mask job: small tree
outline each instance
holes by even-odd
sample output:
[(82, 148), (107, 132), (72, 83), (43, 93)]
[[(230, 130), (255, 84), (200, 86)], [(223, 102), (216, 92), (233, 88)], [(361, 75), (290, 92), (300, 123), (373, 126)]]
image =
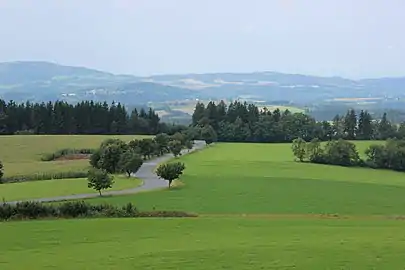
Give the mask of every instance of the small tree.
[(182, 143), (181, 142), (177, 140), (174, 140), (169, 142), (169, 149), (172, 154), (176, 157), (180, 156), (181, 154), (182, 147)]
[(97, 190), (100, 194), (101, 197), (101, 190), (106, 189), (112, 188), (112, 187), (114, 183), (113, 176), (110, 175), (104, 170), (94, 168), (90, 170), (89, 169), (88, 178), (88, 187)]
[(157, 169), (156, 172), (159, 177), (164, 179), (168, 181), (169, 183), (169, 189), (171, 186), (172, 181), (179, 178), (182, 174), (185, 168), (184, 164), (180, 162), (176, 162), (174, 163), (169, 163), (160, 165)]
[(217, 141), (217, 134), (211, 125), (205, 125), (201, 130), (201, 139), (205, 141), (207, 145), (212, 144), (212, 143)]
[(298, 139), (294, 139), (291, 148), (292, 146), (292, 150), (295, 157), (297, 158), (302, 162), (304, 159), (306, 155), (306, 141), (301, 138), (296, 138)]
[(136, 173), (142, 165), (143, 161), (142, 157), (133, 151), (126, 151), (121, 155), (120, 160), (118, 164), (120, 171), (123, 172), (127, 173), (129, 178), (131, 175), (131, 173)]
[(189, 153), (190, 151), (193, 147), (194, 144), (192, 140), (188, 140), (186, 143), (186, 145), (185, 145), (188, 150)]
[(323, 150), (323, 149), (321, 146), (320, 140), (318, 138), (314, 138), (311, 142), (307, 143), (307, 147), (306, 154), (310, 162), (319, 163), (324, 163)]
[(2, 162), (0, 160), (0, 183), (2, 183), (2, 178), (4, 175), (4, 170)]

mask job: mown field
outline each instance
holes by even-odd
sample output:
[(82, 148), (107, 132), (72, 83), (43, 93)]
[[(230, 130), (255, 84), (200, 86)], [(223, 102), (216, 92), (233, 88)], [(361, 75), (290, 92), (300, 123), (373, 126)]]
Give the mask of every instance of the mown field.
[[(234, 214), (238, 213), (255, 214), (267, 213), (278, 214), (307, 214), (318, 213), (360, 215), (384, 215), (405, 214), (405, 175), (398, 172), (360, 168), (351, 168), (295, 162), (289, 144), (236, 144), (219, 144), (203, 151), (180, 158), (186, 164), (186, 170), (181, 180), (185, 185), (174, 189), (105, 199), (101, 198), (91, 200), (97, 202), (105, 201), (116, 204), (123, 204), (130, 201), (142, 209), (153, 209), (181, 210), (209, 214)], [(365, 149), (370, 142), (359, 142), (359, 149)]]
[(250, 270), (255, 269), (299, 269), (318, 270), (331, 269), (335, 270), (346, 269), (366, 270), (373, 269), (404, 269), (405, 263), (403, 252), (405, 245), (405, 221), (383, 220), (338, 220), (299, 218), (256, 218), (202, 218), (180, 219), (115, 219), (18, 222), (1, 224), (0, 266), (2, 270), (27, 269), (133, 269), (214, 269)]
[[(82, 194), (99, 193), (93, 189), (89, 189), (87, 186), (88, 182), (86, 178), (77, 178), (73, 179), (61, 179), (37, 181), (31, 181), (18, 183), (0, 184), (0, 199), (6, 201), (13, 201), (46, 198), (71, 195)], [(108, 190), (123, 190), (137, 187), (143, 183), (142, 180), (133, 177), (129, 178), (121, 175), (117, 175), (113, 177), (115, 182), (112, 189)]]
[(41, 161), (42, 154), (52, 153), (58, 150), (66, 148), (73, 148), (77, 149), (84, 148), (97, 148), (101, 142), (108, 138), (118, 138), (127, 141), (137, 138), (147, 137), (148, 136), (128, 135), (119, 135), (115, 136), (101, 135), (33, 135), (27, 136), (21, 135), (15, 135), (11, 136), (0, 136), (0, 159), (3, 163), (5, 171), (5, 177), (19, 175), (25, 175), (48, 172), (51, 173), (57, 172), (84, 171), (88, 168), (88, 160), (69, 160), (46, 162)]
[[(405, 175), (398, 172), (360, 168), (351, 168), (295, 162), (289, 144), (253, 144), (232, 143), (214, 145), (207, 149), (179, 158), (187, 166), (179, 186), (174, 188), (131, 195), (89, 199), (88, 201), (96, 203), (105, 202), (122, 205), (132, 201), (140, 210), (182, 210), (198, 213), (199, 217), (186, 219), (176, 218), (69, 220), (3, 223), (0, 232), (2, 243), (0, 250), (0, 269), (43, 269), (55, 267), (61, 269), (262, 269), (404, 269), (405, 225)], [(361, 153), (373, 142), (356, 142)]]

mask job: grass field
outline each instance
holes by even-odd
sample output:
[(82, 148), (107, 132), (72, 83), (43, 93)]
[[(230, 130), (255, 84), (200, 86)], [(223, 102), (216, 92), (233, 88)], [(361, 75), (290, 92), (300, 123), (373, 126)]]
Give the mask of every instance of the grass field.
[(58, 150), (66, 148), (97, 148), (106, 138), (118, 138), (127, 141), (137, 138), (147, 137), (148, 136), (128, 135), (111, 136), (105, 135), (32, 135), (28, 136), (20, 135), (14, 135), (12, 136), (0, 136), (0, 159), (3, 163), (5, 171), (5, 176), (23, 175), (48, 172), (83, 171), (87, 169), (88, 165), (88, 160), (82, 160), (42, 162), (41, 158), (44, 153), (52, 153)]
[[(115, 219), (69, 220), (1, 223), (0, 269), (7, 269), (154, 269), (283, 269), (333, 270), (348, 269), (405, 269), (405, 219), (405, 174), (391, 171), (321, 165), (295, 162), (289, 144), (246, 144), (230, 143), (214, 145), (205, 150), (181, 157), (180, 160), (186, 164), (186, 170), (181, 179), (182, 185), (175, 188), (132, 195), (90, 199), (89, 202), (105, 202), (120, 205), (132, 202), (141, 210), (182, 210), (199, 213), (200, 217), (187, 219)], [(356, 142), (361, 153), (371, 142)]]
[[(141, 209), (149, 209), (182, 210), (200, 213), (210, 213), (233, 214), (238, 213), (307, 214), (318, 213), (364, 215), (378, 215), (405, 214), (405, 175), (398, 172), (360, 168), (350, 168), (294, 162), (294, 158), (290, 149), (290, 144), (239, 144), (219, 144), (203, 151), (180, 158), (186, 164), (186, 170), (181, 179), (185, 185), (175, 189), (133, 195), (105, 198), (90, 199), (95, 202), (106, 201), (116, 204), (124, 204), (131, 201)], [(370, 142), (361, 142), (359, 148), (365, 148)]]
[(351, 269), (361, 270), (378, 269), (403, 269), (405, 265), (403, 253), (405, 246), (405, 221), (383, 220), (338, 220), (304, 219), (240, 218), (193, 218), (191, 219), (128, 219), (72, 220), (6, 223), (1, 225), (0, 265), (2, 270), (27, 269), (163, 269), (230, 269), (234, 270), (249, 269), (291, 269), (330, 270)]
[[(62, 196), (79, 194), (98, 193), (98, 192), (87, 187), (87, 178), (78, 178), (76, 179), (60, 179), (54, 180), (36, 181), (17, 183), (4, 184), (0, 185), (0, 199), (6, 201), (24, 200)], [(142, 180), (131, 177), (130, 179), (125, 176), (115, 176), (114, 179), (115, 182), (112, 189), (108, 190), (122, 190), (136, 187), (142, 184)]]

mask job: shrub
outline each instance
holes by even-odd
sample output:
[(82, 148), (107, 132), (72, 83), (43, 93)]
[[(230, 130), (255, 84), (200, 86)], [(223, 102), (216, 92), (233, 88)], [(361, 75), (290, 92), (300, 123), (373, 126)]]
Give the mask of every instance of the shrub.
[(68, 172), (46, 173), (41, 173), (29, 175), (22, 175), (6, 177), (3, 178), (2, 183), (13, 183), (17, 182), (34, 181), (44, 180), (63, 179), (81, 178), (85, 178), (88, 176), (88, 172), (75, 172), (71, 171), (73, 172)]
[(0, 220), (4, 221), (11, 220), (37, 219), (50, 218), (84, 218), (107, 217), (116, 217), (120, 218), (137, 217), (195, 217), (198, 215), (179, 211), (148, 211), (144, 212), (138, 211), (136, 207), (130, 203), (127, 204), (121, 208), (110, 204), (103, 204), (93, 205), (83, 201), (78, 201), (74, 202), (65, 202), (58, 204), (46, 204), (38, 202), (25, 202), (13, 204), (8, 204), (6, 203), (0, 204)]
[(62, 149), (57, 151), (53, 153), (49, 153), (45, 154), (41, 157), (41, 161), (53, 161), (57, 159), (65, 156), (78, 155), (88, 155), (92, 154), (97, 150), (93, 149), (70, 149), (66, 148), (68, 149)]

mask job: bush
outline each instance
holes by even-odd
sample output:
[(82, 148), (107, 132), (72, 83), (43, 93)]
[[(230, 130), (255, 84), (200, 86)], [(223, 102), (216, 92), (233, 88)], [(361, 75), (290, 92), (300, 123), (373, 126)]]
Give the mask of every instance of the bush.
[(49, 153), (45, 154), (41, 157), (41, 161), (53, 161), (57, 159), (65, 156), (76, 155), (88, 155), (92, 154), (97, 150), (93, 149), (62, 149), (53, 153)]
[(154, 211), (140, 212), (133, 204), (129, 203), (121, 208), (113, 205), (107, 204), (92, 205), (83, 201), (76, 201), (74, 202), (64, 202), (56, 205), (40, 203), (41, 202), (25, 202), (14, 204), (10, 204), (4, 203), (0, 205), (0, 220), (4, 221), (11, 220), (37, 219), (50, 218), (84, 218), (107, 217), (125, 218), (132, 217), (195, 217), (198, 215), (179, 211)]
[(44, 180), (63, 179), (81, 178), (85, 178), (88, 176), (88, 172), (60, 172), (56, 173), (42, 173), (30, 175), (24, 175), (5, 177), (2, 179), (2, 183), (13, 183), (17, 182), (34, 181)]

